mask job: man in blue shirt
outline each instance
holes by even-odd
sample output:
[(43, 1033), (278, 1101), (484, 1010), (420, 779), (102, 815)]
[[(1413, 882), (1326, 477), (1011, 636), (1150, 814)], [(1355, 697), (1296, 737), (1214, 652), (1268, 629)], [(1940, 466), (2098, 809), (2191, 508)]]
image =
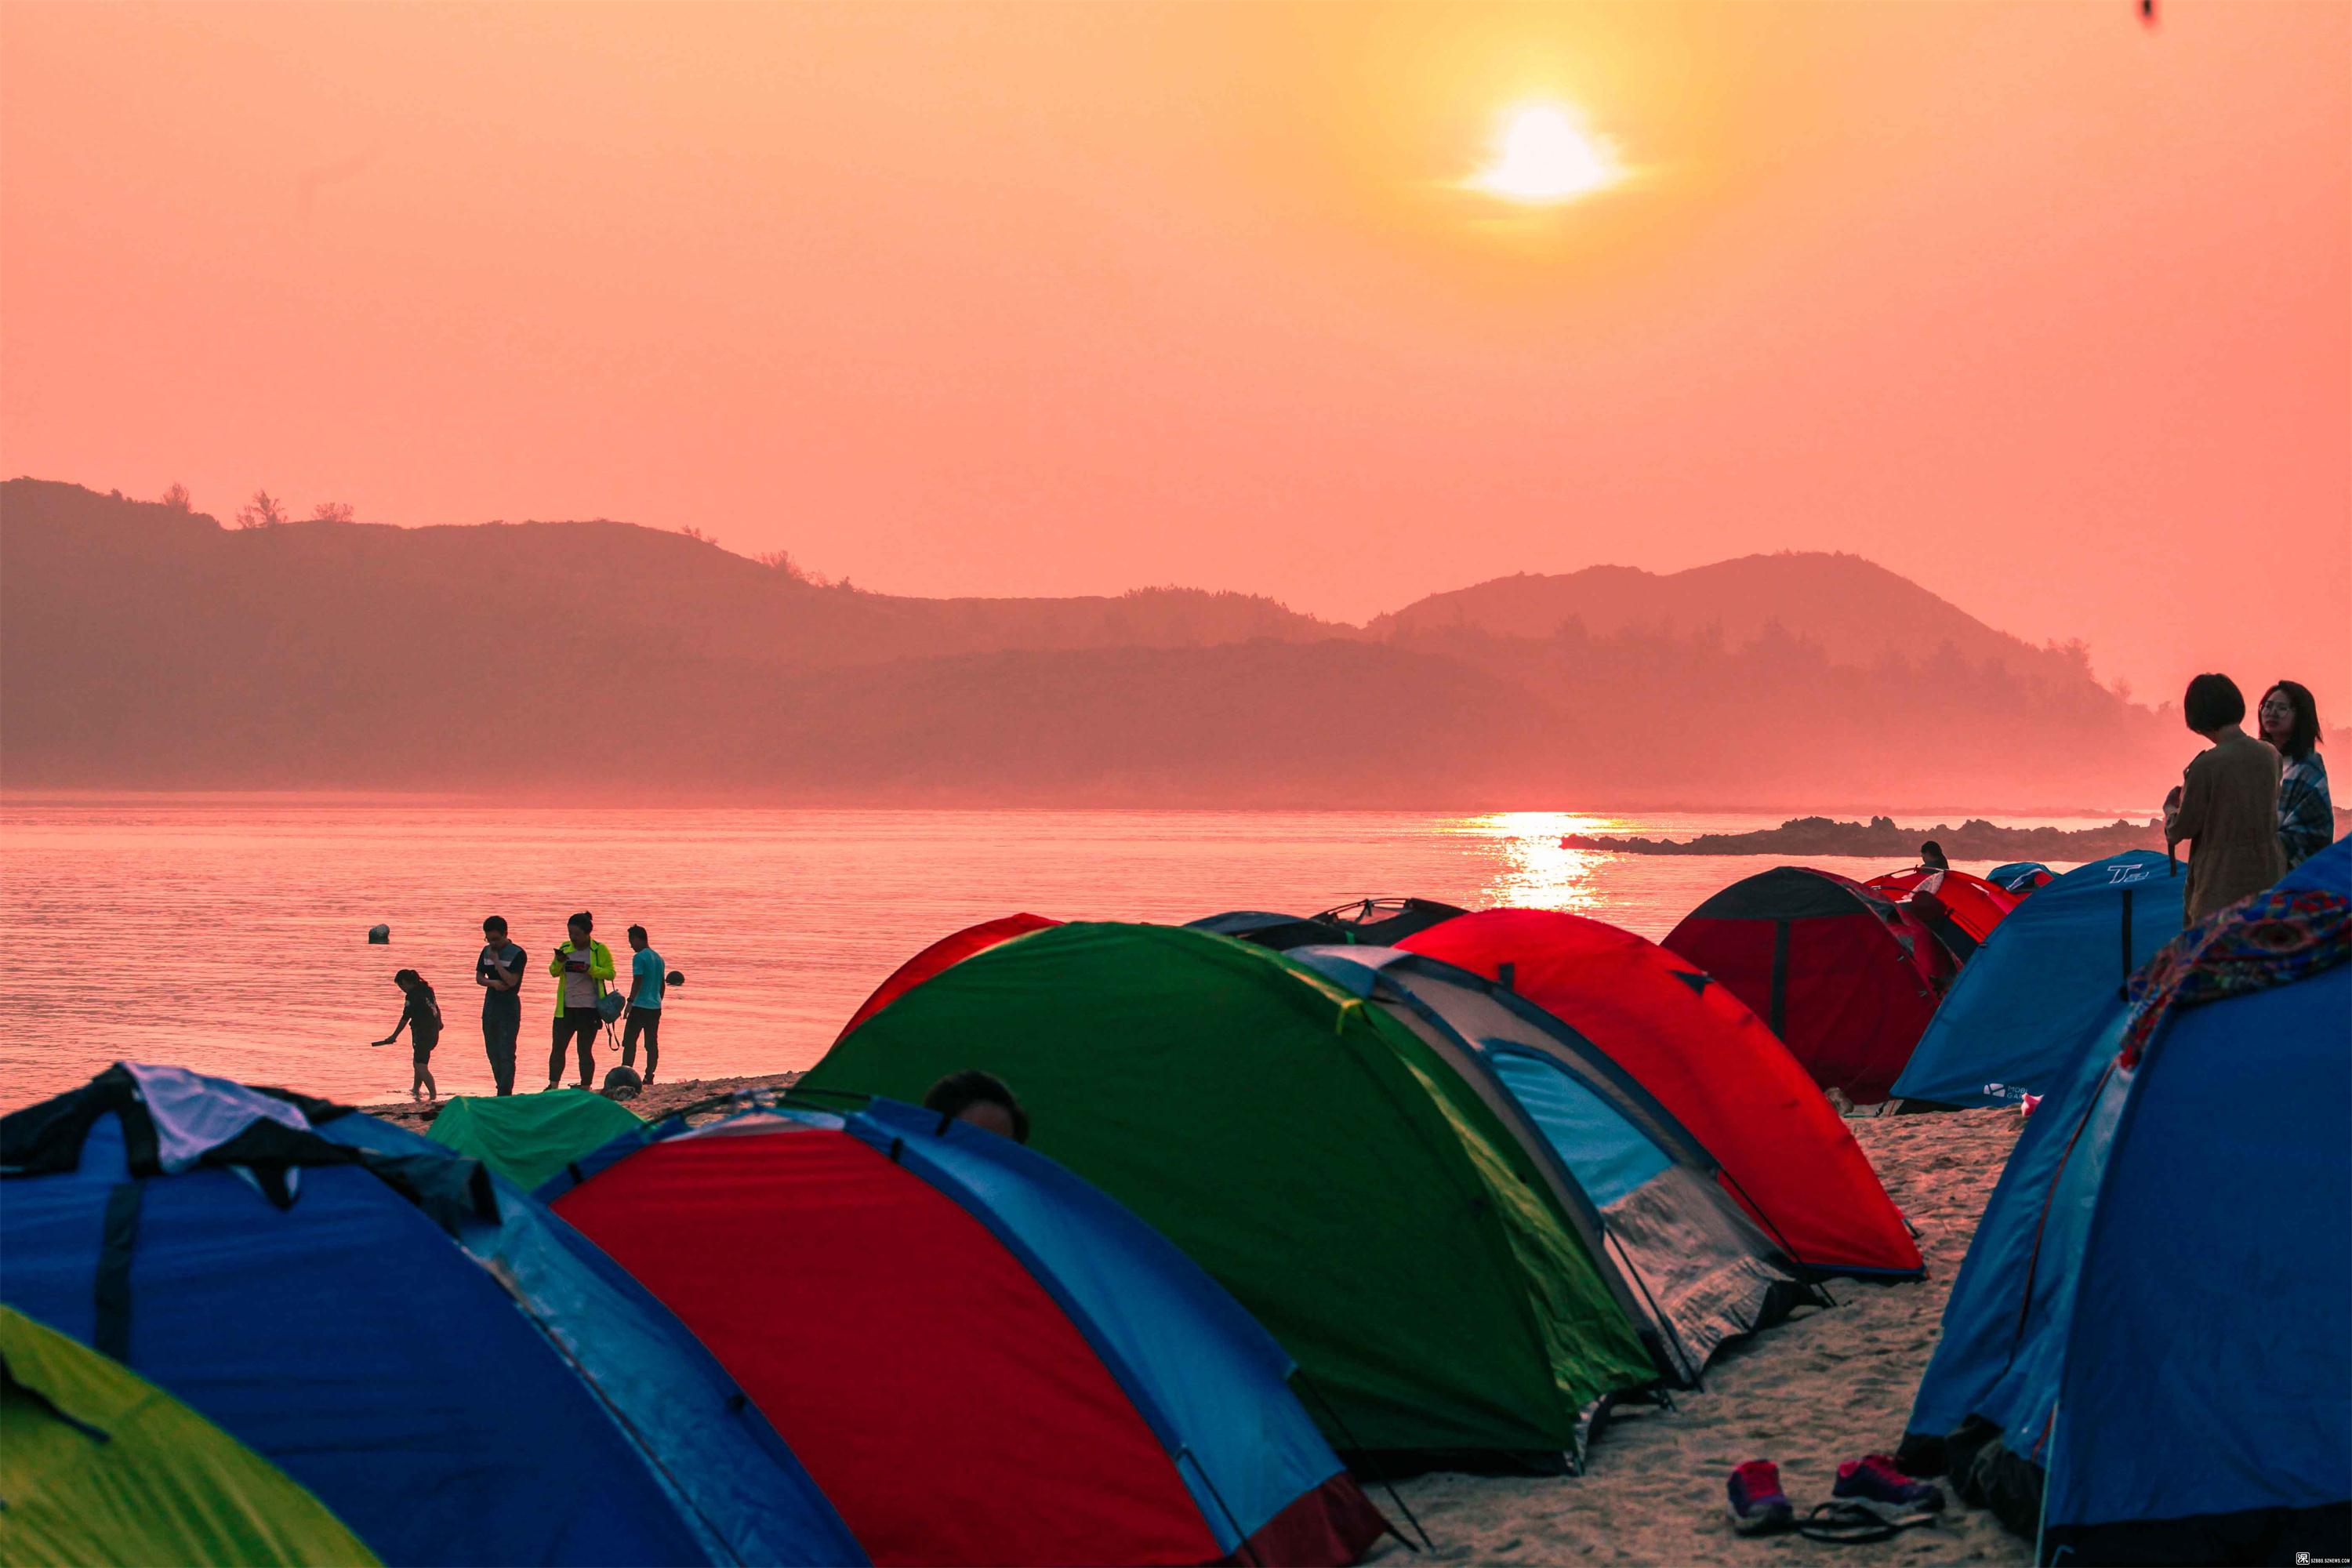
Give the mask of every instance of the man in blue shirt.
[(649, 948), (647, 934), (642, 924), (627, 927), (626, 937), (633, 952), (631, 983), (623, 1042), (623, 1067), (634, 1068), (637, 1044), (642, 1036), (646, 1052), (644, 1083), (649, 1086), (655, 1082), (658, 1051), (658, 1037), (667, 973), (662, 956)]

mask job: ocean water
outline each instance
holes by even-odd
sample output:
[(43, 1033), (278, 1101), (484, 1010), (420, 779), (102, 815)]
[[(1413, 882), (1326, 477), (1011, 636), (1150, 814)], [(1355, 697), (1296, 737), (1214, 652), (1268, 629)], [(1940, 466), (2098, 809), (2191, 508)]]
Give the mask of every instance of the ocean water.
[[(1769, 858), (1632, 857), (1561, 849), (1564, 832), (1685, 836), (1776, 825), (1757, 814), (929, 811), (488, 808), (407, 798), (20, 798), (0, 801), (0, 940), (9, 975), (0, 1022), (0, 1106), (16, 1107), (72, 1087), (116, 1059), (161, 1062), (362, 1103), (405, 1095), (408, 1045), (370, 1048), (398, 1019), (394, 968), (414, 967), (436, 987), (448, 1023), (434, 1064), (443, 1095), (489, 1089), (471, 973), (485, 914), (502, 913), (530, 956), (516, 1082), (526, 1090), (542, 1083), (554, 984), (542, 968), (570, 911), (588, 908), (625, 974), (625, 927), (637, 921), (686, 984), (670, 994), (663, 1031), (663, 1077), (674, 1079), (800, 1069), (819, 1059), (856, 1005), (900, 962), (938, 936), (1020, 909), (1056, 917), (1180, 921), (1237, 908), (1308, 914), (1364, 896), (1420, 895), (1473, 908), (1509, 903), (1587, 912), (1656, 939), (1714, 889), (1776, 862)], [(1875, 862), (1821, 862), (1860, 877), (1889, 868)], [(389, 947), (364, 941), (377, 921), (391, 925)]]

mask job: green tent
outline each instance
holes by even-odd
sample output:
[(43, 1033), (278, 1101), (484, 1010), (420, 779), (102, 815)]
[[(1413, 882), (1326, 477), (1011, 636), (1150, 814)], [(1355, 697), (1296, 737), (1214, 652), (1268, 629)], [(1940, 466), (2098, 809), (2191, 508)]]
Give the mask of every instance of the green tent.
[(456, 1098), (444, 1106), (429, 1128), (431, 1140), (479, 1161), (520, 1186), (533, 1190), (573, 1161), (644, 1122), (625, 1106), (589, 1090), (568, 1089), (519, 1096)]
[(1573, 1452), (1584, 1410), (1604, 1394), (1653, 1382), (1654, 1364), (1519, 1143), (1466, 1084), (1388, 1014), (1263, 948), (1191, 929), (1085, 922), (1038, 931), (971, 957), (906, 993), (837, 1044), (803, 1086), (918, 1100), (940, 1076), (977, 1067), (1003, 1077), (1030, 1112), (1033, 1144), (1123, 1202), (1217, 1277), (1292, 1353), (1306, 1376), (1306, 1401), (1342, 1448)]
[(0, 1560), (16, 1568), (71, 1564), (375, 1564), (378, 1559), (307, 1490), (215, 1426), (123, 1366), (10, 1309), (0, 1307)]

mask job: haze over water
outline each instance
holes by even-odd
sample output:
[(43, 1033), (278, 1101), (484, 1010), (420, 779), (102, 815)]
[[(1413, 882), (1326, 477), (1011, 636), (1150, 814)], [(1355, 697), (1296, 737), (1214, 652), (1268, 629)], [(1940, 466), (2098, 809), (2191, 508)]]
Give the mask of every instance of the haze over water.
[[(0, 1046), (0, 1104), (17, 1106), (73, 1087), (117, 1058), (163, 1063), (366, 1103), (406, 1093), (407, 1042), (371, 1050), (401, 1010), (391, 972), (415, 966), (436, 987), (448, 1023), (434, 1067), (443, 1095), (488, 1091), (472, 972), (483, 915), (502, 912), (530, 955), (517, 1087), (539, 1088), (553, 992), (543, 966), (570, 911), (586, 907), (625, 972), (625, 927), (638, 921), (686, 984), (671, 994), (664, 1031), (663, 1076), (677, 1079), (774, 1072), (811, 1066), (873, 985), (921, 946), (968, 923), (1023, 909), (1055, 917), (1182, 921), (1235, 908), (1311, 913), (1359, 897), (1413, 894), (1471, 907), (1517, 904), (1588, 912), (1656, 939), (1715, 889), (1774, 863), (1769, 858), (1643, 858), (1562, 850), (1563, 832), (1689, 835), (1775, 826), (1765, 814), (1496, 814), (491, 808), (413, 800), (80, 798), (0, 803), (0, 942), (12, 957), (11, 994)], [(1822, 867), (1863, 877), (1888, 868), (1875, 862), (1822, 860)], [(389, 948), (364, 942), (376, 921), (392, 926)]]

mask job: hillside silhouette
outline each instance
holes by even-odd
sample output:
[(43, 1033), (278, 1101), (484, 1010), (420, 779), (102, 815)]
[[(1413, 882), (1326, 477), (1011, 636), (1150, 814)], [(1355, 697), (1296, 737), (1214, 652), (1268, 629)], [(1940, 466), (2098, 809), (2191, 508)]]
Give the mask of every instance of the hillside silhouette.
[(1670, 639), (1712, 636), (1734, 647), (1784, 635), (1815, 644), (1833, 664), (1867, 667), (1888, 658), (1907, 663), (1950, 655), (1970, 665), (1996, 664), (2021, 679), (2067, 685), (2090, 675), (2082, 648), (2039, 648), (1989, 626), (1924, 588), (1861, 557), (1817, 552), (1752, 555), (1664, 575), (1620, 566), (1598, 566), (1562, 575), (1518, 574), (1428, 596), (1370, 624), (1374, 636), (1409, 640), (1451, 631), (1477, 631), (1499, 637), (1547, 640), (1568, 626), (1593, 638), (1643, 633)]
[(1624, 805), (1794, 807), (2135, 805), (2161, 795), (2196, 743), (2177, 724), (2097, 685), (2081, 649), (2033, 649), (1869, 562), (1828, 555), (1759, 556), (1664, 576), (1608, 567), (1562, 577), (1515, 577), (1432, 596), (1360, 628), (1321, 622), (1255, 596), (1158, 588), (1114, 597), (925, 600), (823, 585), (687, 535), (604, 521), (405, 529), (328, 521), (227, 530), (208, 517), (45, 480), (0, 485), (0, 782), (11, 788), (365, 788), (826, 802), (1501, 806)]

